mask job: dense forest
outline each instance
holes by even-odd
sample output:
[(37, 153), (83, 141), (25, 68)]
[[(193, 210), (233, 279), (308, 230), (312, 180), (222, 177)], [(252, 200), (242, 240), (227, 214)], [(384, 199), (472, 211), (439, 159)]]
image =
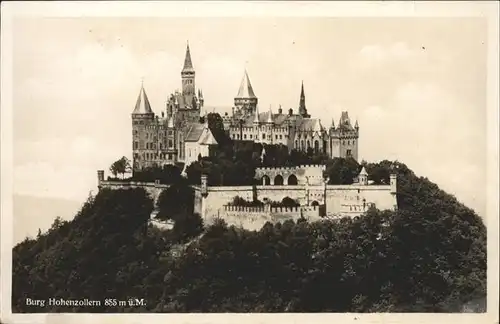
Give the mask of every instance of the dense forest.
[[(461, 312), (467, 304), (479, 312), (485, 311), (486, 289), (486, 228), (478, 215), (427, 179), (416, 175), (402, 163), (395, 162), (398, 175), (398, 211), (382, 211), (372, 208), (363, 217), (321, 221), (310, 223), (302, 220), (274, 224), (268, 223), (259, 231), (250, 231), (227, 225), (222, 219), (207, 225), (193, 211), (189, 181), (180, 178), (160, 196), (158, 218), (174, 220), (173, 229), (159, 229), (148, 222), (154, 204), (143, 189), (115, 190), (102, 190), (95, 196), (90, 196), (72, 221), (56, 220), (50, 229), (34, 238), (27, 238), (13, 248), (12, 312)], [(102, 305), (84, 307), (48, 306), (42, 307), (26, 305), (26, 298), (46, 300), (52, 298), (100, 300)], [(374, 182), (382, 183), (387, 181), (393, 162), (383, 161), (379, 163), (364, 163)], [(143, 299), (142, 305), (104, 303), (106, 298), (121, 301)], [(331, 166), (331, 175), (341, 177), (346, 161)]]

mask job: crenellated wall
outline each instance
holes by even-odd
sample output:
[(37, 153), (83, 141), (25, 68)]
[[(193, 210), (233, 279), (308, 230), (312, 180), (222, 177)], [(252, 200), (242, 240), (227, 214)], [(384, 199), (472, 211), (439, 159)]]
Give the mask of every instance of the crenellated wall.
[(247, 207), (224, 205), (221, 211), (219, 211), (218, 215), (204, 219), (207, 223), (212, 222), (217, 217), (224, 219), (229, 225), (241, 226), (247, 229), (254, 230), (258, 230), (267, 222), (275, 223), (280, 222), (282, 223), (287, 220), (297, 221), (302, 217), (310, 221), (314, 221), (322, 219), (319, 217), (320, 206), (315, 206), (287, 207), (271, 207), (267, 206), (259, 207)]
[[(224, 218), (228, 223), (238, 225), (243, 224), (245, 228), (251, 229), (262, 225), (267, 221), (273, 222), (300, 218), (300, 212), (307, 219), (318, 219), (318, 207), (313, 205), (325, 205), (326, 216), (332, 217), (345, 216), (359, 216), (368, 210), (369, 206), (373, 205), (382, 210), (388, 209), (393, 210), (397, 208), (396, 191), (396, 177), (391, 177), (391, 185), (363, 185), (359, 184), (347, 185), (282, 185), (234, 186), (215, 187), (193, 186), (195, 192), (194, 211), (200, 214), (206, 223), (210, 223), (218, 217)], [(288, 197), (298, 201), (301, 206), (300, 211), (288, 209), (284, 210), (273, 208), (266, 210), (253, 209), (237, 210), (228, 205), (233, 201), (234, 197), (238, 196), (248, 201), (252, 201), (254, 197), (254, 190), (258, 200), (282, 201), (283, 198)], [(103, 181), (103, 175), (98, 173), (99, 188), (123, 189), (130, 188), (144, 188), (156, 203), (161, 191), (170, 186), (157, 183)]]

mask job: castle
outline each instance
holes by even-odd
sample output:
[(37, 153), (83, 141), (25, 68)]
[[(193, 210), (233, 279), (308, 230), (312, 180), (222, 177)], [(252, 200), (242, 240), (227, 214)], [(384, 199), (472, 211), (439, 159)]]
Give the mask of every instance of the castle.
[[(352, 217), (360, 216), (372, 206), (382, 209), (397, 209), (397, 180), (394, 174), (390, 174), (390, 184), (374, 185), (368, 181), (368, 175), (364, 166), (352, 185), (330, 185), (323, 175), (325, 165), (302, 165), (293, 167), (256, 168), (255, 178), (259, 184), (252, 186), (208, 186), (206, 173), (201, 175), (201, 184), (192, 186), (195, 192), (194, 203), (195, 211), (208, 223), (221, 216), (230, 224), (240, 225), (250, 229), (257, 229), (267, 221), (279, 221), (303, 218), (315, 220), (327, 217), (347, 216)], [(218, 144), (208, 125), (208, 119), (204, 107), (204, 99), (201, 89), (196, 90), (195, 73), (188, 44), (186, 50), (184, 65), (181, 71), (182, 90), (170, 94), (164, 111), (158, 117), (153, 111), (145, 90), (142, 84), (132, 116), (133, 142), (133, 170), (182, 162), (185, 167), (197, 160), (199, 156), (210, 156), (212, 148)], [(307, 110), (304, 86), (302, 82), (298, 109), (296, 113), (291, 109), (284, 113), (281, 106), (275, 114), (270, 109), (266, 112), (259, 112), (258, 98), (255, 94), (246, 69), (230, 114), (222, 116), (224, 130), (232, 140), (285, 145), (289, 150), (310, 151), (325, 154), (332, 158), (337, 157), (358, 159), (359, 126), (357, 120), (353, 126), (347, 112), (342, 112), (337, 127), (333, 121), (328, 129), (323, 126), (320, 119), (311, 117)], [(98, 188), (144, 188), (156, 203), (160, 193), (170, 186), (156, 181), (152, 183), (109, 181), (104, 180), (104, 170), (98, 170)], [(259, 199), (266, 202), (266, 206), (256, 207), (233, 206), (230, 202), (237, 196), (246, 200)], [(271, 207), (269, 201), (280, 201), (288, 197), (299, 203), (297, 207)]]
[[(187, 166), (200, 156), (209, 156), (212, 147), (218, 144), (210, 130), (206, 118), (202, 124), (200, 117), (205, 117), (203, 91), (196, 88), (195, 72), (188, 43), (186, 49), (184, 65), (181, 71), (182, 90), (169, 94), (165, 109), (159, 116), (154, 113), (143, 85), (141, 87), (132, 116), (132, 132), (133, 166), (134, 170), (180, 162)], [(230, 115), (226, 113), (223, 117), (224, 130), (232, 140), (247, 140), (267, 144), (281, 144), (287, 146), (289, 150), (293, 149), (303, 151), (312, 150), (316, 153), (323, 153), (331, 157), (351, 157), (358, 160), (358, 149), (359, 127), (358, 122), (353, 126), (347, 112), (342, 112), (337, 128), (333, 121), (328, 129), (324, 127), (319, 119), (313, 118), (308, 114), (303, 82), (301, 89), (298, 113), (290, 109), (285, 114), (280, 106), (277, 113), (273, 113), (270, 107), (267, 112), (259, 112), (258, 100), (252, 86), (246, 69)]]
[(280, 106), (277, 113), (273, 113), (271, 108), (266, 112), (259, 112), (258, 100), (250, 81), (247, 71), (245, 71), (239, 90), (234, 100), (234, 105), (231, 116), (227, 113), (223, 116), (224, 126), (233, 140), (248, 140), (268, 144), (281, 144), (287, 146), (289, 150), (293, 149), (306, 152), (311, 149), (316, 153), (323, 153), (332, 158), (337, 157), (358, 159), (358, 149), (359, 125), (357, 120), (353, 126), (347, 112), (342, 112), (338, 125), (336, 128), (333, 119), (330, 127), (326, 129), (319, 119), (310, 117), (307, 110), (304, 86), (302, 82), (299, 104), (298, 113), (294, 113), (292, 107), (285, 113)]
[(213, 135), (209, 130), (207, 122), (200, 123), (201, 111), (204, 105), (203, 94), (201, 88), (196, 91), (195, 74), (191, 58), (189, 43), (186, 49), (184, 64), (181, 72), (182, 90), (170, 94), (164, 110), (159, 117), (154, 113), (143, 85), (142, 84), (135, 107), (132, 113), (133, 147), (133, 169), (136, 170), (154, 166), (159, 166), (181, 162), (188, 164), (197, 159), (198, 155), (206, 156), (210, 155), (210, 147), (218, 144)]

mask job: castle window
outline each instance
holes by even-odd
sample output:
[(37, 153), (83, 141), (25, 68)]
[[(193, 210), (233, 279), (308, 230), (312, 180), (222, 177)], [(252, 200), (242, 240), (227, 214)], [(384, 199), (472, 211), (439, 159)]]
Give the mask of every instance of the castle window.
[(254, 138), (253, 137), (252, 133), (251, 135), (250, 133), (250, 139)]
[(247, 139), (247, 134), (244, 134), (244, 139)]
[(172, 160), (172, 154), (168, 154), (168, 159), (171, 160)]
[(278, 135), (275, 135), (276, 141), (278, 139)]
[(282, 135), (279, 135), (279, 139), (282, 139)]
[(350, 145), (350, 141), (348, 141), (348, 145)]
[(295, 148), (299, 147), (298, 146), (298, 142), (299, 141), (295, 140)]
[(173, 147), (173, 141), (169, 139), (168, 142), (168, 144), (169, 148)]
[(346, 152), (346, 156), (350, 157), (351, 155), (352, 157), (352, 152), (349, 148)]
[(134, 149), (138, 149), (138, 142), (134, 142), (133, 147)]
[(262, 134), (262, 139), (265, 139), (266, 138), (265, 134)]

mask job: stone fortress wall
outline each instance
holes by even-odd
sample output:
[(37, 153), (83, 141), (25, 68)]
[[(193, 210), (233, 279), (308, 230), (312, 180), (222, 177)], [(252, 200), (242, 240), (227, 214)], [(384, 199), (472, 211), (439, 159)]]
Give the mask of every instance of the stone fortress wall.
[[(256, 178), (260, 179), (267, 176), (271, 179), (280, 176), (287, 180), (292, 174), (298, 179), (297, 184), (292, 185), (286, 184), (279, 185), (267, 184), (252, 186), (224, 186), (214, 187), (208, 186), (206, 176), (202, 175), (202, 186), (193, 186), (195, 193), (194, 209), (204, 220), (206, 224), (211, 224), (216, 218), (222, 218), (230, 225), (242, 226), (248, 229), (258, 229), (268, 221), (272, 222), (283, 221), (289, 219), (296, 220), (303, 217), (312, 221), (319, 219), (323, 216), (331, 218), (347, 216), (351, 217), (360, 216), (373, 205), (382, 210), (389, 209), (394, 211), (397, 207), (396, 193), (397, 189), (397, 180), (395, 175), (391, 175), (390, 185), (371, 185), (366, 182), (360, 182), (349, 185), (327, 185), (323, 179), (319, 180), (318, 174), (322, 174), (325, 166), (302, 166), (294, 168), (261, 168), (256, 171)], [(157, 182), (153, 183), (104, 181), (104, 171), (100, 170), (98, 174), (99, 188), (121, 189), (142, 187), (148, 192), (156, 203), (161, 192), (169, 186)], [(262, 208), (228, 206), (236, 195), (248, 201), (252, 201), (255, 195), (259, 201), (280, 201), (286, 197), (297, 200), (301, 206), (296, 208), (271, 208), (268, 204)], [(291, 171), (295, 169), (295, 174)]]

